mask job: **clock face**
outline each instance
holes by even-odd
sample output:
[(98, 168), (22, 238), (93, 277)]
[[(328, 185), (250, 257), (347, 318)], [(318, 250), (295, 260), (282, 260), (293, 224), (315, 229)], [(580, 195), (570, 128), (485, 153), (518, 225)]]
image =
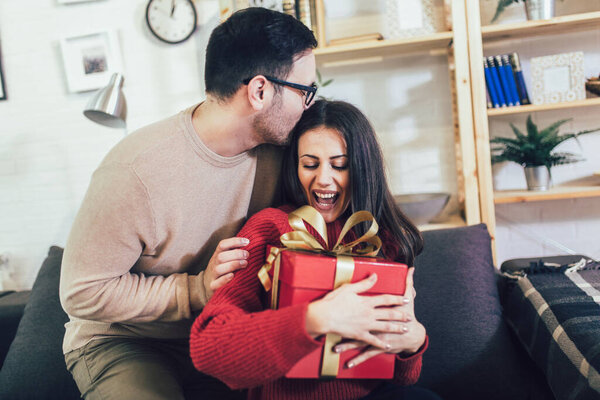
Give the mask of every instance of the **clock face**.
[(278, 0), (249, 0), (249, 6), (252, 7), (262, 7), (282, 12), (283, 10), (282, 5), (282, 1)]
[(146, 9), (146, 21), (152, 33), (159, 39), (167, 43), (173, 44), (180, 43), (188, 39), (194, 32), (196, 28), (197, 16), (195, 6), (191, 0), (150, 0)]

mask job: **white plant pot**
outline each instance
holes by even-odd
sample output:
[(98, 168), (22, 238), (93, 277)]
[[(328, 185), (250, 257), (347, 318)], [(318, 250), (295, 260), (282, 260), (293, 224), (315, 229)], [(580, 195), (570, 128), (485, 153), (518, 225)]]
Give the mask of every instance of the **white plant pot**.
[(536, 20), (549, 19), (555, 17), (555, 0), (525, 0), (526, 15), (528, 20)]

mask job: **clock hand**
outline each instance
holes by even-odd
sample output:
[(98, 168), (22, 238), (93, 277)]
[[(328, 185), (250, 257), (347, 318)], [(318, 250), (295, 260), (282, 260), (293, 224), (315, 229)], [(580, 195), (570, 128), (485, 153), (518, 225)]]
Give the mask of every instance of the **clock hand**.
[(175, 7), (175, 0), (172, 0), (171, 3), (171, 10), (170, 17), (172, 18), (174, 13)]

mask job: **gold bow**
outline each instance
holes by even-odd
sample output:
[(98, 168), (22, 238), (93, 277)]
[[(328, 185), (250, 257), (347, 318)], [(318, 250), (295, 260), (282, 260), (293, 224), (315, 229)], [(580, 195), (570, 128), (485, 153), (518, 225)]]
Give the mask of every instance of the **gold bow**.
[[(265, 263), (258, 272), (258, 277), (266, 291), (271, 290), (271, 309), (277, 309), (280, 257), (281, 252), (287, 250), (304, 250), (335, 255), (337, 259), (334, 285), (334, 289), (351, 281), (354, 270), (354, 263), (353, 256), (370, 257), (375, 257), (383, 244), (377, 235), (378, 225), (371, 213), (367, 211), (360, 211), (351, 215), (344, 225), (336, 243), (331, 251), (324, 249), (316, 238), (309, 233), (304, 222), (305, 221), (313, 227), (323, 239), (328, 248), (328, 241), (326, 223), (321, 214), (311, 206), (304, 206), (289, 214), (288, 219), (290, 226), (295, 230), (284, 234), (279, 238), (284, 247), (283, 249), (272, 247)], [(340, 354), (333, 352), (333, 347), (342, 340), (341, 336), (331, 333), (326, 336), (321, 373), (323, 377), (337, 377)], [(353, 227), (363, 222), (371, 222), (369, 229), (359, 238), (347, 244), (342, 244), (343, 238)], [(269, 275), (269, 271), (273, 268), (273, 281)]]

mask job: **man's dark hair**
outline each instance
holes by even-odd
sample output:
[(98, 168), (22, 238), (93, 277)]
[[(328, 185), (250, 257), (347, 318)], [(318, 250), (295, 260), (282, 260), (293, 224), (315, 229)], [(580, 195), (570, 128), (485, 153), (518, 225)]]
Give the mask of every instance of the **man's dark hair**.
[(215, 28), (211, 35), (207, 46), (205, 62), (205, 85), (206, 91), (220, 99), (226, 99), (230, 97), (238, 90), (244, 79), (248, 79), (260, 74), (273, 76), (280, 79), (285, 79), (291, 70), (296, 56), (304, 51), (316, 47), (317, 43), (313, 33), (301, 22), (290, 15), (258, 7), (242, 9), (236, 12), (228, 19)]
[[(285, 201), (297, 207), (308, 204), (308, 200), (298, 177), (298, 141), (305, 132), (320, 127), (333, 129), (340, 133), (345, 141), (347, 148), (351, 196), (349, 209), (346, 214), (364, 210), (371, 212), (383, 230), (390, 234), (399, 250), (396, 260), (412, 266), (415, 258), (421, 251), (423, 246), (423, 239), (417, 228), (401, 211), (394, 200), (386, 180), (382, 153), (373, 128), (365, 115), (353, 105), (342, 101), (318, 100), (304, 113), (290, 134), (290, 145), (285, 149), (282, 175)], [(358, 226), (357, 233), (362, 234), (366, 231), (365, 226)], [(394, 255), (386, 254), (384, 249), (384, 256), (393, 257)]]

